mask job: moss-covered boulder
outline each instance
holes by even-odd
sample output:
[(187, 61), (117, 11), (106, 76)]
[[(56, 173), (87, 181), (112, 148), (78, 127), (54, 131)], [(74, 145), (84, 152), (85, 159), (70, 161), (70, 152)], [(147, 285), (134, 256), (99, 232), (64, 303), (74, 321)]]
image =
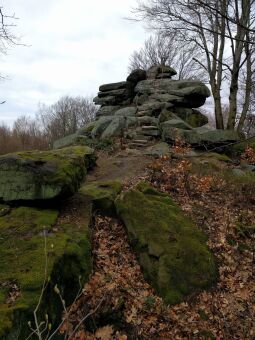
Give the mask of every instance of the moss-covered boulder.
[(116, 205), (117, 211), (127, 228), (130, 240), (137, 254), (146, 279), (156, 290), (159, 295), (161, 295), (166, 303), (173, 304), (180, 302), (189, 294), (193, 293), (200, 289), (209, 287), (216, 280), (217, 272), (214, 258), (206, 244), (206, 237), (181, 210), (166, 194), (160, 193), (145, 184), (140, 184), (136, 189), (126, 192), (117, 200)]
[(121, 184), (117, 181), (110, 181), (108, 182), (95, 182), (87, 184), (81, 187), (80, 192), (87, 197), (93, 202), (93, 210), (97, 210), (107, 215), (113, 215), (116, 213), (115, 209), (115, 205), (114, 203), (117, 196), (121, 190)]
[(96, 159), (93, 151), (90, 147), (77, 146), (51, 151), (37, 151), (19, 152), (5, 155), (0, 157), (0, 199), (5, 201), (26, 200), (38, 200), (53, 199), (62, 196), (70, 195), (76, 192), (85, 176), (88, 168), (94, 165)]
[(226, 152), (230, 155), (234, 157), (238, 157), (244, 152), (247, 147), (252, 148), (255, 152), (255, 137), (251, 138), (246, 140), (244, 140), (239, 143), (228, 146), (228, 147), (226, 150)]
[(34, 328), (33, 312), (38, 304), (45, 278), (48, 286), (44, 292), (38, 313), (38, 322), (45, 322), (45, 315), (47, 314), (53, 330), (60, 322), (63, 310), (59, 296), (53, 291), (56, 284), (67, 306), (72, 303), (82, 284), (88, 280), (92, 268), (91, 259), (91, 246), (89, 236), (90, 210), (90, 203), (83, 197), (80, 203), (87, 207), (80, 218), (79, 226), (62, 222), (57, 223), (58, 211), (24, 207), (14, 208), (6, 215), (0, 218), (0, 335), (0, 339), (26, 339), (31, 332), (28, 326), (28, 320)]

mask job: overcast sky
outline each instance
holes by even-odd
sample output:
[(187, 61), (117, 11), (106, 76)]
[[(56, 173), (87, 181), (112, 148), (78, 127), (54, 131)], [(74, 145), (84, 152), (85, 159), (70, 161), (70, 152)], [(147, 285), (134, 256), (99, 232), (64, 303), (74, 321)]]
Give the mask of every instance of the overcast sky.
[(0, 83), (1, 89), (0, 101), (6, 100), (6, 104), (0, 105), (0, 121), (10, 124), (20, 115), (24, 114), (33, 116), (37, 112), (39, 102), (48, 104), (52, 104), (64, 95), (80, 95), (85, 96), (96, 95), (100, 84), (124, 80), (126, 76), (129, 57), (133, 50), (140, 48), (148, 34), (143, 28), (141, 24), (128, 21), (123, 18), (129, 15), (131, 8), (135, 6), (135, 0), (20, 0), (3, 0), (2, 4), (5, 14), (14, 14), (19, 18), (14, 33), (22, 37), (22, 42), (28, 46), (17, 46), (9, 50), (7, 55), (0, 57), (1, 63), (0, 72), (9, 78)]

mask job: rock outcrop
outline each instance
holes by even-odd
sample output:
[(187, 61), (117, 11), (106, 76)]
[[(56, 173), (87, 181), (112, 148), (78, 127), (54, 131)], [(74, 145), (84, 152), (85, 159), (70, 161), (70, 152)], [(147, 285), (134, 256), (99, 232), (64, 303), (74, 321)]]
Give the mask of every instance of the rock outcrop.
[(100, 105), (95, 122), (89, 124), (75, 134), (55, 142), (53, 147), (60, 147), (82, 143), (86, 144), (86, 139), (103, 140), (111, 140), (117, 137), (123, 137), (130, 148), (137, 148), (149, 145), (151, 141), (159, 139), (173, 144), (177, 137), (182, 139), (193, 146), (204, 148), (212, 148), (216, 146), (237, 141), (240, 139), (237, 133), (233, 131), (229, 132), (217, 130), (217, 132), (203, 128), (208, 122), (208, 118), (197, 109), (204, 105), (206, 100), (210, 95), (210, 91), (207, 86), (200, 81), (194, 80), (175, 80), (171, 77), (176, 75), (176, 71), (169, 66), (158, 66), (152, 67), (147, 71), (139, 69), (135, 70), (128, 76), (126, 81), (115, 83), (106, 84), (100, 86), (98, 95), (94, 100), (95, 104)]
[(163, 298), (166, 303), (173, 304), (180, 302), (185, 296), (198, 290), (208, 287), (216, 280), (217, 274), (216, 266), (212, 255), (207, 247), (205, 235), (196, 227), (190, 219), (186, 217), (178, 206), (174, 203), (170, 197), (165, 194), (158, 192), (146, 184), (140, 184), (137, 188), (124, 193), (116, 202), (117, 211), (126, 226), (129, 236), (131, 244), (136, 252), (144, 273), (145, 277), (149, 282)]
[(95, 104), (102, 105), (97, 113), (97, 120), (91, 131), (91, 138), (107, 139), (122, 136), (133, 141), (137, 146), (138, 144), (145, 145), (147, 140), (161, 137), (161, 124), (169, 120), (178, 118), (181, 126), (186, 123), (190, 124), (190, 128), (204, 125), (208, 122), (207, 117), (203, 115), (197, 110), (192, 109), (202, 106), (210, 95), (209, 89), (200, 81), (180, 81), (170, 79), (177, 73), (174, 69), (168, 66), (153, 66), (146, 72), (143, 70), (135, 70), (127, 77), (127, 81), (123, 82), (108, 84), (100, 86), (98, 95), (94, 100)]
[[(91, 202), (79, 195), (79, 204), (84, 207), (82, 214), (76, 211), (76, 216), (79, 220), (79, 225), (75, 225), (75, 221), (64, 222), (58, 221), (59, 212), (55, 210), (23, 206), (10, 208), (6, 214), (0, 217), (0, 227), (1, 231), (0, 246), (0, 338), (21, 340), (29, 338), (32, 332), (28, 325), (29, 320), (34, 325), (33, 312), (39, 302), (39, 308), (37, 314), (39, 323), (48, 321), (52, 326), (53, 331), (59, 326), (63, 312), (63, 307), (54, 287), (56, 285), (67, 306), (72, 303), (80, 290), (80, 285), (87, 282), (92, 271), (91, 246), (89, 228), (91, 217)], [(47, 286), (40, 302), (40, 297), (45, 279), (47, 280)], [(47, 278), (45, 278), (45, 269), (47, 269)], [(47, 252), (47, 264), (46, 261), (45, 252)], [(45, 319), (47, 314), (48, 320)]]
[(2, 156), (0, 158), (0, 199), (4, 201), (31, 200), (47, 200), (74, 194), (79, 187), (87, 171), (95, 162), (95, 158), (94, 151), (88, 147), (77, 146), (53, 151), (37, 151), (19, 152)]

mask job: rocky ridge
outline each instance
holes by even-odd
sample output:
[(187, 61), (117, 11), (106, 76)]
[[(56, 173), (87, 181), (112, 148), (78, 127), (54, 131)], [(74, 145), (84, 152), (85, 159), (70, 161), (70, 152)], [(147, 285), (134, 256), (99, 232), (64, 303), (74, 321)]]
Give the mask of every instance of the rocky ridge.
[(130, 148), (140, 148), (148, 146), (156, 140), (162, 140), (171, 144), (177, 137), (196, 147), (211, 148), (240, 140), (238, 134), (232, 131), (218, 130), (212, 130), (207, 127), (208, 117), (201, 113), (198, 109), (205, 104), (206, 100), (210, 95), (210, 91), (205, 84), (197, 80), (175, 80), (171, 78), (178, 73), (171, 66), (153, 66), (147, 71), (139, 69), (135, 70), (127, 77), (126, 81), (106, 84), (100, 86), (98, 95), (94, 100), (95, 104), (100, 106), (94, 122), (88, 124), (75, 134), (62, 138), (54, 143), (54, 148), (62, 147), (73, 144), (86, 143), (90, 140), (99, 140), (103, 141), (121, 137)]

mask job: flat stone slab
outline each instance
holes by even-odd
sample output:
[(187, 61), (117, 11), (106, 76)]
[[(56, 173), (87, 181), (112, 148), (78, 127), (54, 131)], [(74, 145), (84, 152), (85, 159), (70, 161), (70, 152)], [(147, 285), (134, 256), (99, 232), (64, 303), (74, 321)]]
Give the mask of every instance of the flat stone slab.
[(102, 85), (99, 87), (99, 91), (102, 92), (106, 92), (120, 89), (124, 89), (128, 87), (129, 85), (130, 87), (130, 83), (126, 81), (121, 81), (123, 82), (111, 83)]
[(5, 155), (0, 157), (0, 197), (3, 201), (32, 200), (41, 200), (54, 199), (58, 197), (62, 197), (74, 194), (78, 189), (86, 174), (88, 169), (95, 164), (96, 158), (94, 154), (94, 150), (88, 147), (80, 146), (76, 146), (50, 151), (37, 151), (19, 152)]

